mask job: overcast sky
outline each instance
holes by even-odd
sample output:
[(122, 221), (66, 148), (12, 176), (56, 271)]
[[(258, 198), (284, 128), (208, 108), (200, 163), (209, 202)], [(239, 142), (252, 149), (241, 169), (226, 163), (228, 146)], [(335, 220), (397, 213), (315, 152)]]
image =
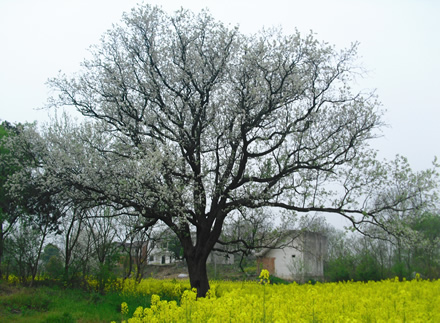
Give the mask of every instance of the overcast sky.
[[(379, 157), (391, 159), (397, 154), (407, 156), (413, 168), (419, 170), (429, 167), (435, 155), (440, 156), (440, 81), (440, 1), (436, 0), (275, 0), (268, 1), (246, 0), (230, 0), (180, 1), (169, 0), (165, 1), (148, 1), (170, 12), (182, 7), (196, 11), (207, 7), (215, 18), (232, 25), (239, 25), (242, 33), (256, 32), (263, 27), (282, 26), (286, 33), (293, 33), (296, 28), (304, 34), (312, 30), (318, 39), (323, 40), (341, 49), (356, 41), (360, 41), (359, 54), (359, 63), (370, 72), (355, 85), (364, 89), (377, 89), (377, 93), (387, 112), (383, 119), (391, 126), (383, 130), (383, 137), (372, 142), (373, 147), (379, 149)], [(134, 7), (138, 1), (133, 0), (0, 0), (0, 119), (15, 122), (48, 121), (47, 110), (35, 110), (45, 105), (49, 92), (45, 84), (47, 79), (56, 76), (60, 70), (67, 73), (72, 73), (78, 70), (80, 62), (87, 56), (87, 47), (98, 42), (101, 35), (121, 18), (122, 13)]]

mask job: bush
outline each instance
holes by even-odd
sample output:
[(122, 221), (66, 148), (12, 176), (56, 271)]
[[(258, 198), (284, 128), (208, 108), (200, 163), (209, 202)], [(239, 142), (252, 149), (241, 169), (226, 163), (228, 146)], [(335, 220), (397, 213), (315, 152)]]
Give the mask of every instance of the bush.
[(2, 298), (1, 303), (4, 307), (7, 307), (11, 309), (11, 311), (16, 310), (20, 311), (27, 310), (33, 310), (41, 312), (49, 311), (49, 307), (52, 301), (49, 295), (45, 293), (39, 293), (37, 296), (36, 291), (28, 289), (21, 289), (18, 293), (12, 294)]
[(45, 266), (46, 273), (53, 279), (57, 279), (61, 278), (64, 273), (64, 269), (63, 264), (60, 258), (56, 256), (52, 256), (49, 260)]
[(356, 268), (356, 275), (355, 280), (364, 281), (366, 282), (371, 280), (378, 281), (384, 278), (385, 277), (381, 277), (380, 270), (380, 269), (377, 262), (375, 258), (369, 254), (365, 254), (360, 256), (360, 259), (358, 264)]
[(269, 279), (271, 284), (288, 284), (291, 283), (287, 281), (278, 277), (271, 275), (270, 275)]
[(325, 275), (327, 280), (333, 282), (344, 281), (348, 281), (352, 279), (352, 275), (351, 273), (353, 265), (351, 259), (344, 257), (345, 258), (340, 257), (340, 258), (333, 259), (325, 263)]
[(43, 321), (43, 323), (74, 323), (76, 322), (73, 318), (70, 313), (66, 312), (62, 313), (64, 314), (53, 314), (47, 317), (46, 320)]

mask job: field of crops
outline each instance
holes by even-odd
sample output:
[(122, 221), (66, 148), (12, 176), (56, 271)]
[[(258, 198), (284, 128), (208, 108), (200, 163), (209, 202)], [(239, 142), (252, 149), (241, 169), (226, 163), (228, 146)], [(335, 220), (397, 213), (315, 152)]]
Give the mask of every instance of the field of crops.
[[(164, 281), (148, 279), (136, 284), (125, 281), (123, 288), (124, 295), (139, 294), (151, 295), (151, 306), (146, 308), (138, 307), (137, 304), (123, 303), (121, 307), (121, 321), (131, 322), (440, 322), (440, 280), (432, 281), (416, 279), (409, 281), (388, 280), (379, 282), (356, 282), (330, 283), (274, 285), (267, 283), (267, 277), (262, 277), (261, 282), (240, 282), (212, 281), (210, 293), (206, 298), (196, 299), (196, 292), (189, 290), (188, 282)], [(161, 300), (160, 295), (165, 295), (169, 300)]]

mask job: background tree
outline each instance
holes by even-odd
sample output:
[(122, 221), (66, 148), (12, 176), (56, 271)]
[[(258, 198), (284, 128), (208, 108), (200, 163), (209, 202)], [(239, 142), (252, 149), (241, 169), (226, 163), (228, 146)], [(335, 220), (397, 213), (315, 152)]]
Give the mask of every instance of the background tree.
[(172, 254), (175, 260), (179, 261), (184, 259), (183, 249), (179, 240), (175, 233), (169, 230), (169, 229), (166, 231), (166, 237), (168, 248), (168, 252), (169, 250)]
[(290, 239), (285, 239), (285, 236), (283, 242), (279, 241), (281, 236), (280, 233), (286, 230), (294, 228), (294, 218), (290, 216), (282, 221), (278, 221), (280, 225), (275, 225), (278, 219), (276, 215), (272, 214), (270, 209), (248, 209), (244, 208), (232, 216), (225, 220), (224, 228), (217, 244), (214, 246), (213, 251), (240, 256), (239, 265), (240, 269), (245, 273), (245, 266), (249, 258), (253, 261), (252, 257), (256, 251), (266, 248), (281, 248), (285, 245), (290, 243), (298, 235), (291, 235)]
[(91, 237), (84, 231), (86, 215), (86, 210), (80, 210), (82, 209), (72, 207), (66, 211), (61, 224), (61, 234), (59, 239), (62, 246), (61, 253), (63, 260), (63, 280), (70, 283), (75, 283), (75, 278), (82, 269), (82, 273), (88, 273), (90, 265), (88, 261), (90, 257)]
[(421, 212), (417, 217), (411, 217), (411, 222), (407, 223), (408, 230), (401, 225), (400, 229), (405, 229), (405, 235), (390, 235), (384, 236), (382, 232), (377, 232), (379, 228), (372, 226), (366, 229), (367, 235), (355, 234), (334, 229), (324, 231), (328, 239), (328, 252), (325, 263), (325, 278), (330, 281), (357, 280), (378, 280), (397, 277), (409, 279), (413, 279), (417, 273), (424, 277), (432, 279), (438, 278), (440, 274), (439, 251), (439, 238), (440, 234), (439, 217), (434, 209)]
[(106, 285), (113, 276), (113, 272), (119, 258), (119, 254), (120, 246), (116, 238), (118, 234), (118, 230), (117, 223), (110, 209), (97, 207), (87, 212), (89, 215), (85, 222), (87, 235), (90, 239), (91, 250), (90, 251), (92, 257), (96, 262), (94, 273), (98, 281), (98, 288), (101, 293), (103, 293)]
[(351, 93), (350, 84), (359, 71), (356, 67), (356, 44), (341, 52), (314, 39), (313, 35), (301, 36), (298, 32), (288, 36), (277, 30), (267, 30), (248, 36), (215, 20), (205, 10), (197, 15), (182, 9), (171, 17), (158, 8), (144, 5), (123, 16), (122, 22), (104, 35), (100, 44), (91, 49), (92, 58), (84, 61), (82, 70), (73, 79), (62, 75), (48, 82), (60, 95), (51, 102), (56, 107), (72, 106), (88, 120), (79, 127), (64, 123), (53, 124), (45, 133), (51, 152), (45, 166), (51, 185), (67, 187), (75, 198), (126, 210), (145, 218), (145, 227), (161, 221), (172, 229), (180, 240), (188, 267), (191, 285), (203, 297), (209, 288), (206, 266), (207, 257), (219, 239), (226, 218), (244, 209), (272, 208), (303, 212), (319, 211), (336, 213), (349, 219), (357, 230), (362, 230), (361, 223), (368, 222), (385, 227), (378, 214), (390, 208), (400, 209), (416, 190), (413, 185), (424, 191), (425, 182), (411, 183), (406, 194), (379, 204), (369, 202), (390, 183), (386, 182), (388, 168), (375, 161), (374, 153), (368, 150), (368, 140), (375, 137), (375, 132), (382, 124), (379, 104), (371, 93)]
[(30, 222), (28, 218), (20, 217), (16, 223), (14, 229), (11, 234), (8, 245), (8, 252), (11, 259), (13, 259), (11, 271), (17, 275), (22, 283), (29, 283), (32, 287), (39, 268), (40, 258), (45, 240), (49, 232), (47, 225), (37, 226)]
[(61, 257), (60, 250), (56, 245), (52, 243), (48, 243), (44, 248), (41, 258), (44, 272), (46, 274), (51, 278), (56, 279), (61, 278), (63, 274), (63, 265)]
[(5, 242), (20, 214), (20, 209), (15, 199), (8, 194), (7, 181), (14, 173), (18, 171), (18, 166), (15, 160), (13, 152), (9, 143), (10, 138), (8, 137), (18, 135), (18, 128), (4, 120), (0, 125), (0, 277), (2, 277), (3, 270), (2, 263), (4, 254)]
[(129, 278), (134, 272), (135, 280), (139, 282), (143, 277), (150, 256), (156, 242), (156, 238), (153, 232), (155, 230), (155, 226), (149, 226), (145, 227), (143, 224), (142, 218), (138, 218), (131, 216), (125, 216), (121, 222), (124, 227), (124, 236), (121, 240), (123, 241), (123, 250), (126, 256), (124, 262), (124, 278)]
[(412, 224), (413, 229), (418, 233), (418, 241), (414, 244), (412, 249), (413, 255), (414, 268), (416, 272), (423, 273), (424, 277), (432, 279), (440, 277), (440, 218), (439, 213), (437, 210), (436, 213), (432, 212), (425, 212), (422, 217)]
[[(1, 165), (0, 186), (0, 274), (4, 240), (12, 231), (17, 221), (21, 222), (15, 237), (17, 243), (19, 236), (28, 236), (38, 246), (36, 256), (33, 262), (28, 259), (27, 263), (32, 284), (37, 273), (40, 255), (47, 235), (57, 231), (59, 219), (62, 215), (61, 210), (63, 206), (57, 198), (58, 187), (52, 185), (43, 187), (42, 183), (47, 183), (47, 179), (41, 163), (43, 155), (47, 155), (47, 146), (39, 134), (35, 124), (24, 124), (12, 125), (3, 121), (0, 132), (0, 161)], [(33, 254), (33, 250), (28, 255)]]

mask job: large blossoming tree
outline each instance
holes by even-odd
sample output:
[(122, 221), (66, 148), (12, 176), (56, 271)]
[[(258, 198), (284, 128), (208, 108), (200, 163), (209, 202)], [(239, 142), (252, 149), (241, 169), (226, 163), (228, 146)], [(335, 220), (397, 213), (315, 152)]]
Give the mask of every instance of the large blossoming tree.
[(381, 225), (380, 212), (390, 208), (398, 209), (409, 195), (372, 203), (368, 202), (386, 187), (387, 169), (377, 163), (367, 144), (382, 124), (380, 107), (372, 93), (352, 93), (349, 84), (359, 71), (356, 66), (356, 45), (341, 51), (318, 41), (312, 35), (302, 36), (296, 32), (288, 36), (279, 30), (267, 30), (248, 36), (217, 21), (206, 11), (196, 15), (183, 9), (171, 16), (157, 8), (146, 5), (134, 9), (102, 37), (101, 43), (91, 49), (91, 58), (84, 61), (82, 68), (74, 77), (61, 75), (48, 83), (59, 93), (51, 102), (57, 107), (73, 107), (86, 118), (80, 127), (63, 122), (52, 125), (45, 133), (51, 157), (46, 160), (45, 176), (53, 175), (49, 184), (66, 187), (64, 193), (79, 201), (100, 205), (109, 205), (117, 209), (142, 218), (145, 228), (161, 221), (174, 231), (182, 245), (189, 272), (191, 286), (197, 288), (199, 296), (204, 296), (209, 288), (206, 266), (207, 257), (219, 239), (226, 218), (246, 209), (270, 208), (301, 212), (319, 211), (337, 213), (349, 219), (358, 230), (365, 221)]

